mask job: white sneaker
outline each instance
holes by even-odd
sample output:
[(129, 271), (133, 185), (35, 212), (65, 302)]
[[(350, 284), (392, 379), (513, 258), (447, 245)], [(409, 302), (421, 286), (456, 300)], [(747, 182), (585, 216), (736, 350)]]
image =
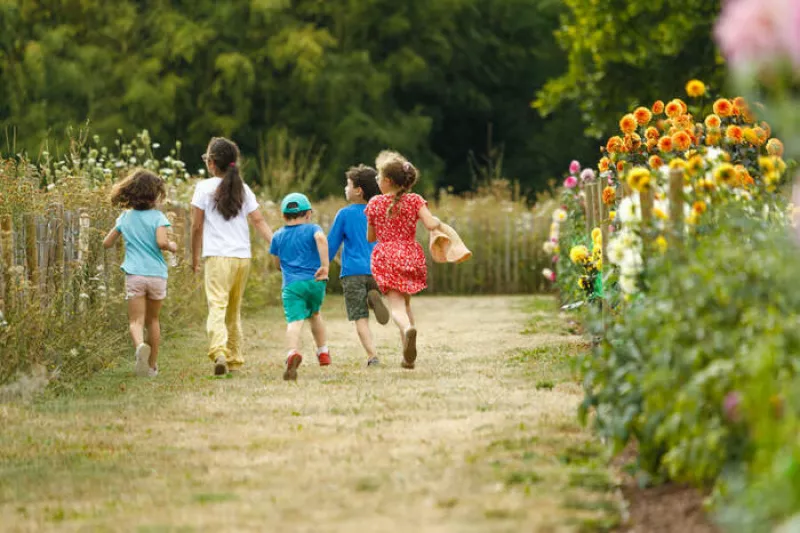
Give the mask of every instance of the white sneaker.
[(158, 369), (157, 367), (155, 368), (148, 368), (148, 377), (153, 378), (157, 377), (158, 375)]
[(145, 377), (149, 375), (149, 359), (151, 352), (151, 348), (147, 343), (142, 343), (137, 348), (135, 354), (136, 358), (135, 369), (135, 374), (139, 376)]

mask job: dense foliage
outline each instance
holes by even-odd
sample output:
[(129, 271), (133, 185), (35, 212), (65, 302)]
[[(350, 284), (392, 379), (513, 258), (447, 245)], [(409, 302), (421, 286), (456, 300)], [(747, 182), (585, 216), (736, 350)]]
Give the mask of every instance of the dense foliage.
[(561, 45), (568, 55), (568, 69), (564, 76), (551, 80), (539, 94), (535, 106), (547, 114), (577, 104), (581, 110), (589, 133), (595, 137), (614, 128), (620, 110), (648, 104), (664, 94), (677, 94), (686, 79), (697, 76), (719, 90), (725, 79), (726, 68), (718, 55), (712, 39), (712, 26), (720, 7), (720, 0), (653, 0), (646, 2), (631, 2), (627, 0), (565, 0), (569, 10), (562, 18), (562, 26), (557, 35)]
[(371, 161), (379, 150), (390, 146), (410, 156), (425, 172), (427, 186), (451, 186), (458, 190), (473, 188), (476, 176), (496, 176), (500, 162), (506, 177), (521, 180), (526, 189), (542, 189), (569, 154), (586, 150), (577, 113), (565, 110), (558, 120), (542, 119), (528, 105), (536, 89), (563, 71), (563, 53), (551, 37), (564, 6), (555, 0), (433, 0), (336, 2), (269, 0), (138, 2), (131, 0), (16, 0), (0, 4), (0, 126), (7, 134), (2, 151), (26, 150), (35, 158), (47, 140), (51, 154), (65, 148), (65, 127), (91, 120), (92, 131), (107, 139), (121, 129), (128, 133), (148, 128), (154, 140), (168, 145), (181, 138), (192, 169), (210, 136), (222, 134), (236, 139), (250, 158), (249, 177), (269, 185), (274, 179), (270, 159), (298, 157), (321, 161), (308, 183), (320, 193), (338, 192), (343, 169), (358, 161)]

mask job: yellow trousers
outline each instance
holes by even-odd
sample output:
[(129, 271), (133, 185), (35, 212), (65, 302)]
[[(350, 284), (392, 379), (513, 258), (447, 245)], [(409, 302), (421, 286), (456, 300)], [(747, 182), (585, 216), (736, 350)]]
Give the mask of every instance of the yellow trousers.
[(250, 269), (250, 259), (223, 257), (208, 257), (205, 261), (205, 288), (208, 304), (207, 331), (210, 345), (208, 355), (213, 362), (220, 356), (224, 356), (230, 369), (240, 367), (244, 362), (242, 355), (243, 336), (241, 318), (241, 306), (245, 288)]

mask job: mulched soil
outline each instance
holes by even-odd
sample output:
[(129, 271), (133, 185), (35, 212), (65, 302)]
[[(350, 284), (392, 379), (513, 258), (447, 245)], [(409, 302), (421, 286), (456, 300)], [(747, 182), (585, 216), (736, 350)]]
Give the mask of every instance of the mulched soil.
[(704, 494), (695, 488), (683, 485), (669, 484), (646, 488), (640, 488), (635, 479), (620, 468), (634, 457), (635, 450), (629, 449), (613, 462), (619, 470), (622, 481), (621, 490), (628, 506), (629, 519), (616, 532), (621, 533), (720, 533), (719, 528), (712, 524), (703, 508)]

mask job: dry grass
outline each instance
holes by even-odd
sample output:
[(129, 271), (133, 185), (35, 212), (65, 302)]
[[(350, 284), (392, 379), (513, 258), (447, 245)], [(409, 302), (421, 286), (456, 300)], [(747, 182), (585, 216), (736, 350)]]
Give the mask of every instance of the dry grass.
[[(548, 298), (438, 298), (418, 299), (421, 351), (417, 371), (401, 370), (395, 330), (376, 326), (383, 368), (368, 370), (352, 329), (342, 316), (342, 300), (333, 298), (326, 304), (334, 365), (323, 370), (307, 357), (296, 385), (281, 381), (283, 322), (275, 308), (247, 320), (249, 364), (241, 375), (230, 379), (210, 379), (201, 329), (165, 344), (160, 378), (152, 381), (134, 379), (128, 367), (102, 372), (68, 395), (47, 397), (34, 404), (0, 404), (0, 520), (4, 531), (171, 531), (426, 532), (597, 531), (615, 522), (615, 501), (598, 447), (574, 419), (580, 395), (565, 360), (575, 352), (576, 338), (541, 330), (526, 324), (531, 304), (546, 314)], [(538, 391), (531, 367), (553, 385)]]

